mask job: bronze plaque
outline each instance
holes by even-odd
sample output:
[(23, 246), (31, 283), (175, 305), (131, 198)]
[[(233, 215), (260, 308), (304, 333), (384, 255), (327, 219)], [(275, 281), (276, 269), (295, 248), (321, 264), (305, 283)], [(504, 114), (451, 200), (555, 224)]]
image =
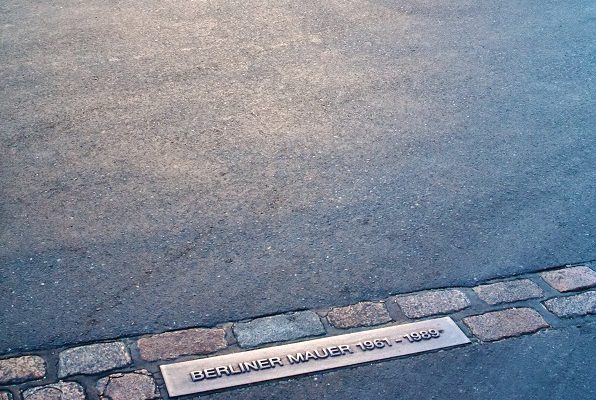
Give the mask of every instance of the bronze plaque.
[(369, 330), (242, 352), (187, 361), (160, 366), (168, 392), (171, 397), (215, 390), (235, 386), (309, 373), (433, 350), (469, 343), (469, 339), (449, 317)]

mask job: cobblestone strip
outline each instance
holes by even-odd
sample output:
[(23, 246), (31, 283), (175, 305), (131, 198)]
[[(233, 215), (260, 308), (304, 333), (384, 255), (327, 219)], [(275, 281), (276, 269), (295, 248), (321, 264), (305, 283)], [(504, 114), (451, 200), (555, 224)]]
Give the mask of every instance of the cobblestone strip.
[(143, 369), (135, 371), (131, 373), (120, 373), (112, 374), (107, 377), (103, 378), (98, 381), (96, 386), (100, 400), (150, 400), (159, 398), (159, 393), (155, 382), (152, 376), (148, 371)]
[(240, 346), (244, 348), (256, 347), (264, 344), (276, 342), (289, 341), (307, 337), (324, 335), (326, 331), (318, 315), (312, 311), (302, 311), (294, 313), (278, 315), (255, 319), (251, 321), (238, 323), (234, 324), (233, 331), (237, 338)]
[(551, 286), (560, 292), (567, 292), (591, 288), (596, 286), (596, 272), (587, 266), (578, 266), (574, 267), (551, 271), (544, 272), (540, 274), (545, 281)]
[(109, 343), (102, 343), (78, 347), (66, 350), (59, 354), (59, 366), (58, 377), (61, 378), (73, 375), (84, 374), (90, 375), (126, 366), (131, 363), (131, 358), (125, 344), (121, 342), (113, 342)]
[(544, 302), (545, 307), (550, 311), (559, 317), (564, 318), (568, 318), (580, 316), (585, 316), (591, 314), (596, 314), (596, 290), (584, 293), (565, 297), (551, 299)]
[(540, 314), (535, 310), (528, 308), (511, 309), (489, 312), (484, 314), (468, 317), (463, 319), (464, 323), (471, 329), (472, 333), (482, 341), (493, 341), (524, 334), (532, 333), (549, 326)]
[(452, 313), (466, 308), (470, 305), (470, 301), (464, 293), (457, 289), (442, 289), (415, 293), (407, 295), (394, 297), (394, 300), (399, 306), (408, 318), (416, 319), (435, 315)]
[(9, 392), (5, 392), (3, 391), (1, 392), (0, 393), (0, 400), (12, 400), (12, 396)]
[(23, 400), (86, 400), (85, 392), (82, 386), (75, 382), (65, 382), (61, 381), (57, 383), (34, 388), (29, 389), (23, 392)]
[(14, 384), (43, 378), (46, 373), (46, 365), (44, 359), (38, 356), (22, 356), (1, 360), (0, 361), (0, 384)]
[(169, 332), (139, 339), (137, 342), (141, 358), (146, 361), (153, 361), (171, 359), (186, 355), (202, 355), (212, 353), (227, 348), (227, 343), (225, 336), (225, 330), (217, 328), (211, 329), (196, 328), (181, 331)]
[(367, 302), (362, 302), (356, 304), (344, 307), (334, 308), (327, 314), (327, 319), (331, 325), (337, 328), (344, 329), (359, 327), (372, 326), (386, 323), (392, 320), (388, 312), (383, 303)]
[(544, 293), (542, 289), (535, 283), (528, 279), (522, 279), (510, 281), (500, 282), (492, 284), (482, 285), (473, 288), (474, 291), (479, 298), (490, 305), (494, 305), (504, 303), (508, 303), (542, 297)]
[[(11, 386), (0, 390), (0, 400), (80, 400), (86, 399), (113, 400), (142, 400), (169, 399), (163, 390), (161, 396), (157, 387), (163, 383), (157, 369), (159, 365), (182, 357), (218, 354), (280, 342), (285, 342), (338, 333), (332, 329), (346, 330), (391, 323), (393, 310), (399, 307), (408, 319), (431, 318), (440, 315), (449, 315), (457, 322), (468, 328), (476, 343), (490, 342), (592, 320), (587, 318), (596, 312), (596, 281), (596, 273), (590, 265), (579, 265), (503, 279), (469, 288), (444, 288), (393, 296), (383, 301), (367, 301), (328, 310), (308, 310), (257, 318), (211, 328), (195, 328), (92, 344), (36, 354), (14, 355), (0, 360), (0, 386)], [(325, 318), (331, 328), (328, 333), (321, 318)], [(399, 312), (393, 316), (403, 323), (403, 316)], [(57, 369), (52, 365), (57, 354)], [(14, 399), (12, 393), (21, 393)], [(225, 330), (231, 325), (231, 333)], [(512, 303), (517, 307), (506, 306)]]

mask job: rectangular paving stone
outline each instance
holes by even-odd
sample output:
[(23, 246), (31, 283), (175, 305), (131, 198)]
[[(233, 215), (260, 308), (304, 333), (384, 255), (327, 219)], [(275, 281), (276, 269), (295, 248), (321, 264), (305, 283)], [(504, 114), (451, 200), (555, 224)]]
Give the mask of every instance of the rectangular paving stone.
[(587, 266), (576, 266), (553, 271), (547, 271), (540, 274), (543, 280), (544, 280), (551, 286), (560, 292), (566, 292), (590, 288), (596, 286), (596, 272)]
[(372, 326), (377, 325), (391, 321), (391, 318), (383, 303), (369, 302), (362, 302), (350, 306), (334, 308), (328, 313), (327, 318), (330, 324), (334, 327), (344, 329), (357, 327)]
[(442, 289), (415, 293), (408, 295), (393, 297), (394, 301), (398, 304), (406, 316), (413, 319), (458, 311), (467, 308), (470, 304), (469, 300), (463, 292), (457, 289)]
[(121, 367), (128, 366), (131, 362), (131, 358), (125, 344), (120, 342), (109, 342), (77, 347), (63, 351), (59, 355), (59, 370), (58, 374), (60, 378), (73, 375), (82, 374), (93, 374), (110, 370)]
[(44, 359), (38, 356), (20, 356), (22, 357), (17, 357), (0, 360), (0, 384), (14, 384), (39, 379), (43, 378), (46, 373), (46, 365)]
[(473, 289), (480, 299), (487, 303), (492, 305), (519, 301), (541, 297), (543, 293), (542, 289), (535, 283), (528, 279), (520, 279), (518, 280), (508, 281), (491, 284), (481, 285), (474, 288)]
[(185, 355), (195, 354), (199, 355), (212, 353), (227, 347), (227, 342), (225, 338), (225, 330), (217, 328), (211, 329), (195, 328), (186, 330), (173, 332), (169, 332), (139, 339), (137, 343), (140, 353), (142, 359), (148, 361), (170, 359)]
[(260, 318), (247, 322), (237, 323), (233, 325), (233, 331), (237, 339), (240, 346), (244, 348), (253, 347), (269, 343), (293, 340), (311, 336), (318, 336), (326, 333), (325, 329), (318, 315), (311, 311), (303, 311)]
[(564, 297), (550, 299), (544, 302), (543, 303), (547, 309), (559, 317), (567, 318), (592, 314), (596, 314), (596, 291), (591, 291), (585, 293)]
[(464, 323), (472, 330), (472, 333), (482, 341), (493, 341), (516, 336), (532, 333), (549, 326), (539, 313), (535, 310), (528, 308), (513, 308), (505, 310), (490, 312), (484, 314), (468, 317), (463, 319)]
[(23, 392), (23, 400), (85, 400), (85, 393), (82, 386), (75, 382), (63, 382), (61, 381), (57, 383), (44, 386), (31, 388)]
[(100, 400), (148, 400), (157, 399), (160, 397), (154, 380), (151, 374), (146, 370), (142, 369), (129, 373), (122, 373), (112, 374), (107, 377), (103, 378), (98, 381), (96, 386)]

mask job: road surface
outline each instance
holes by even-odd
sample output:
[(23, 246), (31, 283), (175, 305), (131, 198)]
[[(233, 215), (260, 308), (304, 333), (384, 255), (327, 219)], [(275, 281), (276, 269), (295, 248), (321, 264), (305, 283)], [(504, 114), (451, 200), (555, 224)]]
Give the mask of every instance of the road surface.
[(427, 288), (462, 285), (563, 264), (596, 259), (595, 53), (596, 9), (593, 1), (438, 1), (434, 0), (374, 1), (215, 1), (9, 0), (1, 2), (0, 128), (0, 354), (191, 326), (205, 326), (291, 310), (346, 304)]

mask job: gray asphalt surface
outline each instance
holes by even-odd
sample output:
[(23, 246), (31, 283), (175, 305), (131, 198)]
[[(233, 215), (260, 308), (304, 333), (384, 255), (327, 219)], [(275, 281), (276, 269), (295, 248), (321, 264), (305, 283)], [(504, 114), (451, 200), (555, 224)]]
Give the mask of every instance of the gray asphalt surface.
[[(570, 327), (560, 331), (543, 332), (534, 336), (517, 338), (487, 345), (473, 345), (457, 349), (346, 369), (289, 380), (262, 384), (206, 396), (200, 396), (200, 399), (217, 400), (229, 399), (242, 400), (328, 399), (389, 400), (438, 400), (442, 399), (479, 400), (505, 399), (510, 400), (593, 400), (596, 396), (596, 387), (594, 380), (596, 365), (593, 361), (596, 354), (596, 349), (593, 344), (596, 339), (596, 327), (592, 324), (580, 328)], [(195, 396), (181, 399), (199, 399)]]
[(472, 283), (556, 265), (596, 259), (596, 140), (595, 135), (596, 7), (593, 1), (381, 1), (230, 1), (5, 0), (1, 2), (0, 93), (0, 353), (234, 320), (290, 310), (346, 304), (419, 289)]

